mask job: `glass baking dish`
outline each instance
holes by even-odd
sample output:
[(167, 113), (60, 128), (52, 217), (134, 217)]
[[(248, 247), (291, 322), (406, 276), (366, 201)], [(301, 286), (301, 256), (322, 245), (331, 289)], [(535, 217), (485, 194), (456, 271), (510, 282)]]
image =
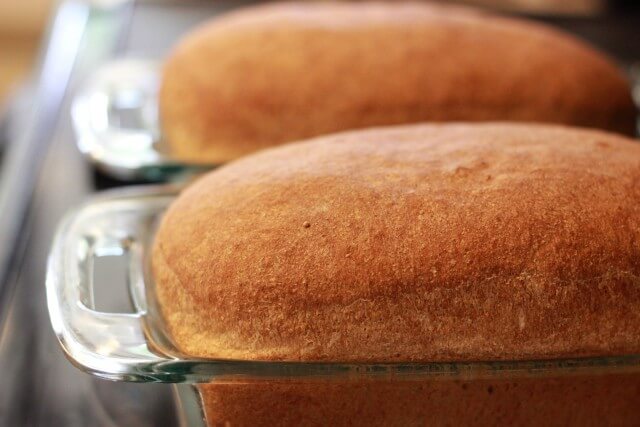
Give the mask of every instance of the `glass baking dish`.
[(151, 60), (133, 59), (122, 59), (109, 62), (97, 70), (77, 94), (72, 102), (71, 113), (78, 148), (97, 168), (110, 175), (124, 180), (143, 179), (155, 181), (163, 181), (211, 168), (200, 165), (174, 161), (162, 139), (159, 122), (157, 98), (158, 94), (159, 64)]
[[(75, 98), (72, 107), (72, 116), (78, 147), (85, 156), (100, 169), (111, 175), (124, 180), (145, 179), (155, 181), (167, 181), (215, 167), (216, 165), (195, 164), (172, 159), (169, 148), (162, 138), (158, 107), (158, 92), (160, 65), (158, 62), (135, 59), (119, 59), (107, 64), (93, 76)], [(633, 98), (640, 106), (640, 62), (629, 67), (629, 74), (633, 83)], [(640, 130), (640, 115), (637, 122)]]
[[(356, 416), (366, 425), (372, 420), (400, 420), (391, 424), (411, 424), (428, 416), (438, 420), (453, 418), (463, 424), (478, 417), (518, 424), (540, 413), (553, 415), (555, 420), (575, 424), (612, 415), (640, 420), (640, 355), (524, 361), (492, 361), (420, 363), (350, 363), (276, 362), (195, 358), (178, 351), (165, 331), (154, 295), (154, 283), (149, 270), (149, 251), (157, 221), (180, 190), (177, 186), (159, 186), (111, 191), (98, 196), (68, 215), (59, 226), (48, 262), (46, 289), (51, 322), (61, 346), (72, 363), (82, 370), (96, 376), (117, 381), (174, 383), (181, 415), (186, 425), (205, 425), (205, 414), (211, 425), (235, 419), (272, 422), (286, 416), (288, 424), (313, 424), (312, 420), (332, 420), (330, 424)], [(109, 313), (96, 311), (93, 263), (101, 256), (126, 257), (127, 283), (113, 283), (113, 286), (128, 286), (133, 308), (132, 313)]]

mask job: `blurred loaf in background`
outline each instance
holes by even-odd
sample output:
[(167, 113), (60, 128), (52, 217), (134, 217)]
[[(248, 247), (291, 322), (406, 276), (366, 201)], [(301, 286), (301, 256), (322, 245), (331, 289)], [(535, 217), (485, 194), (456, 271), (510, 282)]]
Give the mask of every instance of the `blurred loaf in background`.
[(502, 17), (465, 7), (425, 3), (315, 3), (311, 2), (264, 5), (233, 12), (215, 19), (192, 32), (178, 44), (166, 62), (161, 85), (160, 102), (162, 128), (172, 155), (183, 160), (208, 163), (221, 163), (262, 148), (300, 139), (347, 129), (431, 121), (477, 121), (500, 120), (558, 123), (605, 129), (632, 135), (635, 111), (625, 75), (606, 56), (572, 36), (542, 24)]

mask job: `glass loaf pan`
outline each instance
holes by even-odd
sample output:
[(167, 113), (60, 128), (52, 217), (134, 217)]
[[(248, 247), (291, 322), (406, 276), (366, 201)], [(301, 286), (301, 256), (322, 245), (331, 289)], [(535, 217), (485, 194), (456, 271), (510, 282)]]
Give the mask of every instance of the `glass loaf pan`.
[(158, 114), (158, 93), (159, 65), (155, 61), (135, 59), (121, 59), (107, 63), (89, 79), (75, 97), (72, 103), (71, 114), (78, 148), (90, 162), (103, 172), (123, 180), (143, 179), (153, 181), (163, 181), (175, 179), (212, 168), (210, 165), (188, 164), (173, 160), (162, 138)]
[[(218, 165), (191, 164), (172, 159), (170, 152), (162, 137), (158, 108), (158, 93), (160, 66), (158, 62), (133, 59), (119, 59), (107, 64), (97, 71), (75, 98), (72, 107), (72, 117), (78, 146), (80, 150), (96, 167), (109, 174), (123, 180), (144, 179), (155, 181), (175, 180), (184, 176), (210, 169)], [(640, 105), (640, 62), (629, 67), (629, 73), (633, 82), (633, 96), (637, 105)]]
[[(85, 372), (110, 380), (123, 381), (175, 383), (183, 421), (188, 425), (205, 425), (203, 413), (212, 425), (229, 421), (232, 425), (250, 423), (316, 424), (321, 423), (338, 424), (358, 421), (357, 424), (423, 424), (430, 420), (436, 423), (467, 424), (479, 419), (486, 423), (535, 424), (584, 424), (595, 420), (620, 424), (640, 419), (640, 355), (525, 361), (492, 361), (433, 363), (346, 363), (280, 362), (202, 359), (179, 353), (167, 335), (154, 298), (154, 283), (149, 271), (149, 250), (157, 220), (179, 192), (178, 187), (160, 186), (111, 191), (98, 196), (67, 216), (59, 226), (49, 259), (46, 286), (51, 321), (61, 346), (72, 363)], [(113, 283), (113, 287), (129, 285), (133, 313), (106, 313), (95, 310), (93, 261), (102, 256), (126, 256), (128, 283)]]

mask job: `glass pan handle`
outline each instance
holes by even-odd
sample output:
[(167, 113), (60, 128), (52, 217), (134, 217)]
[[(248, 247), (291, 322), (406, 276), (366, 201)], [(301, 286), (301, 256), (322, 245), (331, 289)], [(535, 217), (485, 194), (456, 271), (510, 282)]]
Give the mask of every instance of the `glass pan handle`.
[(93, 288), (93, 266), (95, 258), (107, 254), (113, 256), (129, 256), (129, 263), (142, 265), (141, 251), (132, 249), (142, 244), (149, 222), (165, 208), (171, 198), (166, 196), (154, 198), (98, 198), (68, 215), (59, 226), (49, 258), (46, 283), (48, 304), (52, 325), (67, 356), (82, 369), (95, 375), (111, 379), (134, 381), (172, 381), (165, 374), (157, 372), (156, 365), (176, 360), (153, 352), (149, 347), (144, 333), (143, 320), (144, 311), (139, 310), (133, 313), (106, 313), (95, 310)]

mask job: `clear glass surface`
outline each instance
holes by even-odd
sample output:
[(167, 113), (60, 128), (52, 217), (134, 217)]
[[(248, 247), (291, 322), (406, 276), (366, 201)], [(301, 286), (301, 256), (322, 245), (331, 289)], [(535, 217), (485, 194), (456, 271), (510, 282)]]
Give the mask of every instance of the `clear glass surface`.
[(203, 407), (200, 395), (196, 386), (189, 384), (174, 384), (173, 390), (176, 403), (180, 426), (185, 427), (204, 427), (207, 425), (203, 411)]

